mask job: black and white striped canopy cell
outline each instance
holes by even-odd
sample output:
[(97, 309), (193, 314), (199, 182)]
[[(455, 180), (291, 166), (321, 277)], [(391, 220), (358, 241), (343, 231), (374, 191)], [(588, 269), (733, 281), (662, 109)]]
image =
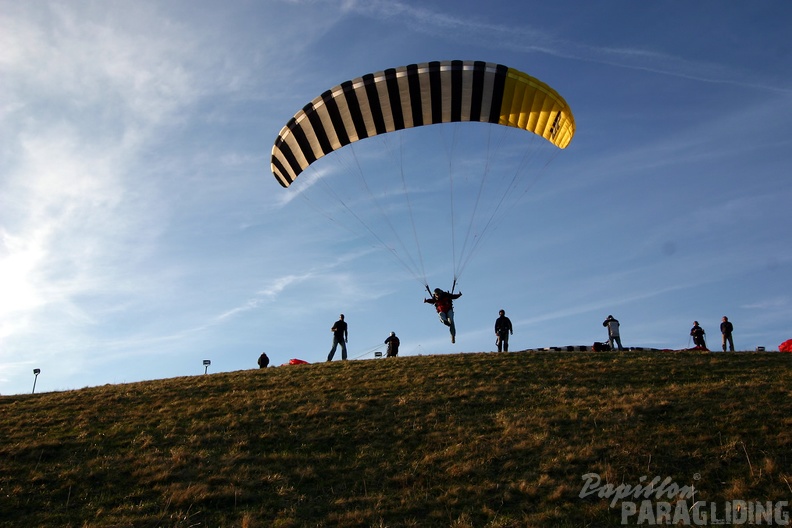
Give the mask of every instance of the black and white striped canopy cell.
[(286, 188), (314, 161), (350, 143), (381, 134), (418, 126), (454, 122), (484, 122), (519, 128), (540, 136), (562, 149), (569, 145), (575, 131), (574, 118), (565, 100), (550, 86), (522, 72), (502, 65), (478, 61), (436, 61), (389, 69), (347, 81), (323, 93), (297, 112), (281, 130), (272, 149), (271, 170), (280, 184)]

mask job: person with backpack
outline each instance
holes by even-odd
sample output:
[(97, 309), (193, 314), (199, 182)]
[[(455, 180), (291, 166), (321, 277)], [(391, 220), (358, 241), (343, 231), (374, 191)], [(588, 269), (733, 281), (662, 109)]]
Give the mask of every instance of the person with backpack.
[(391, 332), (388, 338), (384, 341), (387, 346), (387, 350), (386, 357), (397, 357), (400, 343), (400, 339), (396, 336), (395, 332)]
[(607, 327), (608, 331), (609, 342), (611, 350), (615, 349), (614, 348), (614, 343), (616, 343), (619, 351), (623, 350), (622, 344), (620, 338), (619, 321), (612, 316), (613, 315), (608, 315), (607, 319), (601, 324), (605, 327)]

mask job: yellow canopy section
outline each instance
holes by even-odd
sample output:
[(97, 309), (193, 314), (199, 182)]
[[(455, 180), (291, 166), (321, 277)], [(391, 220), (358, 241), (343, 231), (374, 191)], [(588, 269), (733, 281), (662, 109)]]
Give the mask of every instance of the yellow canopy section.
[(538, 135), (560, 148), (566, 148), (571, 141), (575, 131), (575, 125), (573, 116), (565, 100), (554, 90), (546, 84), (520, 71), (510, 68), (507, 73), (499, 124), (520, 128)]
[(281, 130), (272, 149), (271, 170), (281, 186), (288, 187), (305, 168), (318, 159), (350, 143), (375, 135), (413, 127), (452, 122), (485, 122), (520, 128), (538, 135), (560, 148), (566, 148), (575, 132), (574, 118), (565, 100), (548, 85), (522, 72), (502, 65), (478, 61), (437, 61), (394, 68), (356, 78), (328, 90), (303, 107)]

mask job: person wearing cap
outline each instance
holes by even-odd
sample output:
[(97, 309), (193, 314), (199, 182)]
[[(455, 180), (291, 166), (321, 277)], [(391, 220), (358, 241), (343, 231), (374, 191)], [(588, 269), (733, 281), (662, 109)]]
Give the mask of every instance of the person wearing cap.
[(454, 320), (453, 305), (453, 300), (458, 299), (463, 294), (460, 292), (455, 294), (442, 290), (439, 288), (435, 288), (432, 297), (424, 300), (424, 303), (429, 303), (434, 305), (441, 321), (444, 325), (448, 326), (451, 336), (451, 342), (455, 344), (455, 336), (456, 332)]
[(398, 355), (398, 351), (400, 343), (399, 339), (394, 332), (390, 332), (389, 336), (384, 342), (387, 346), (387, 350), (386, 357), (395, 357)]
[(505, 316), (505, 312), (502, 308), (499, 312), (499, 317), (496, 319), (495, 324), (496, 344), (499, 352), (503, 351), (508, 353), (508, 347), (509, 335), (513, 333), (513, 329), (512, 324), (509, 318)]
[(619, 351), (623, 350), (622, 344), (620, 338), (619, 321), (612, 316), (613, 315), (609, 315), (603, 323), (603, 327), (607, 327), (608, 331), (609, 341), (611, 350), (615, 349), (614, 348), (614, 342), (617, 346)]
[(331, 361), (339, 344), (341, 345), (342, 356), (342, 360), (347, 360), (347, 351), (346, 344), (348, 341), (348, 326), (344, 319), (344, 314), (340, 314), (339, 319), (331, 328), (331, 332), (333, 332), (333, 345), (328, 357), (327, 362)]

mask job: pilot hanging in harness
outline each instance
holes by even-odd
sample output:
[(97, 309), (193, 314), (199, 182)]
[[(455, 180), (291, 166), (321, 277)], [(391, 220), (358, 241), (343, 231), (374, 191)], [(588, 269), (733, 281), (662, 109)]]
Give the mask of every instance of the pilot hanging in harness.
[[(451, 342), (455, 344), (455, 337), (456, 331), (454, 321), (453, 304), (453, 300), (458, 299), (463, 294), (460, 292), (455, 294), (442, 290), (439, 288), (435, 288), (431, 298), (424, 299), (424, 303), (429, 303), (434, 305), (438, 314), (439, 318), (444, 325), (448, 326), (451, 336)], [(427, 290), (429, 289), (427, 285)]]

